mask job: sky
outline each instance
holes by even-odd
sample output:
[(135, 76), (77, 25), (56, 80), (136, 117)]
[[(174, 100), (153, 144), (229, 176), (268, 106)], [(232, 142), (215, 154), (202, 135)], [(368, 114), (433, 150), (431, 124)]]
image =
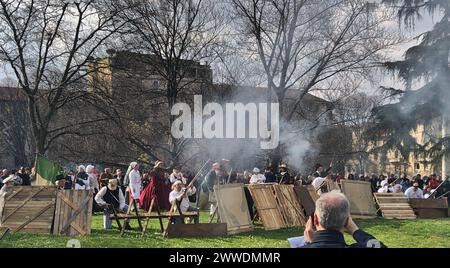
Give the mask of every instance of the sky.
[[(405, 37), (405, 42), (384, 52), (387, 57), (392, 60), (401, 60), (403, 57), (406, 50), (419, 42), (413, 38), (420, 34), (431, 29), (436, 20), (439, 19), (439, 16), (433, 17), (429, 15), (424, 15), (423, 19), (416, 22), (414, 29), (407, 29), (404, 27), (400, 27), (397, 20), (393, 20), (385, 26), (390, 28)], [(403, 88), (401, 81), (397, 80), (390, 74), (384, 73), (380, 73), (375, 84), (368, 84), (361, 90), (370, 94), (375, 94), (379, 86), (384, 86), (398, 88)], [(15, 83), (14, 75), (8, 66), (2, 65), (0, 68), (0, 86), (8, 86)], [(374, 0), (379, 2), (382, 0)]]

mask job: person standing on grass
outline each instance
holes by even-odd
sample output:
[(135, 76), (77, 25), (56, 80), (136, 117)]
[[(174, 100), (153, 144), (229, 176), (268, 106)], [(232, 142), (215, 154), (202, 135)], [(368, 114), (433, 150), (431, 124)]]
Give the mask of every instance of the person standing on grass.
[(88, 175), (89, 189), (95, 190), (94, 191), (94, 193), (97, 193), (99, 190), (99, 185), (98, 180), (95, 173), (95, 166), (91, 165), (88, 165), (86, 168), (86, 172)]
[[(355, 224), (350, 215), (350, 203), (345, 195), (336, 191), (332, 191), (321, 196), (316, 202), (316, 208), (314, 216), (310, 217), (308, 221), (304, 232), (305, 244), (304, 248), (385, 248), (386, 246), (371, 235), (363, 231)], [(351, 245), (347, 245), (344, 238), (344, 233), (350, 234), (356, 241), (356, 243)], [(316, 227), (317, 231), (314, 231), (314, 226)]]
[[(0, 190), (0, 204), (4, 204), (5, 195), (13, 191), (15, 180), (14, 175), (11, 175), (9, 176), (3, 180), (3, 185)], [(4, 205), (0, 205), (0, 226), (2, 223), (1, 224), (2, 219)]]
[[(142, 191), (140, 198), (140, 203), (142, 208), (147, 211), (150, 209), (151, 201), (154, 199), (156, 199), (160, 210), (170, 210), (171, 206), (169, 200), (169, 195), (171, 190), (169, 184), (169, 179), (166, 175), (162, 167), (163, 161), (156, 161), (153, 170), (149, 173), (150, 178), (150, 182), (148, 186)], [(155, 205), (152, 209), (156, 209)]]
[(128, 176), (128, 190), (130, 198), (130, 203), (128, 204), (132, 205), (132, 200), (135, 200), (137, 208), (139, 208), (139, 201), (141, 189), (142, 185), (141, 176), (139, 169), (139, 166), (137, 162), (131, 162), (129, 166), (126, 177)]
[[(107, 186), (102, 187), (100, 191), (95, 195), (95, 200), (99, 207), (103, 208), (103, 226), (105, 230), (112, 228), (112, 222), (110, 216), (114, 213), (113, 209), (118, 212), (127, 212), (129, 206), (125, 202), (125, 198), (121, 190), (118, 185), (118, 179), (109, 179)], [(125, 222), (125, 228), (129, 230), (129, 218)]]

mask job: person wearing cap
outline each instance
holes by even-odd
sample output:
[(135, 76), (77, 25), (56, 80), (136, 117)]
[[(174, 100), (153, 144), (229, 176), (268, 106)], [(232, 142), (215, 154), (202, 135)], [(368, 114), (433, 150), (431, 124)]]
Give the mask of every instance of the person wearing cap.
[(210, 206), (210, 215), (213, 215), (216, 210), (216, 205), (215, 194), (209, 194), (214, 192), (214, 186), (220, 184), (221, 180), (227, 177), (225, 173), (222, 168), (221, 162), (217, 162), (212, 165), (212, 169), (207, 173), (203, 181), (200, 186), (201, 190), (199, 200), (199, 204), (198, 204), (200, 208), (206, 207), (209, 202)]
[(327, 192), (328, 190), (326, 182), (326, 178), (321, 177), (317, 177), (313, 180), (312, 185), (317, 193), (320, 195)]
[[(188, 197), (196, 194), (196, 188), (192, 185), (187, 186), (189, 187), (183, 188), (184, 184), (179, 180), (177, 180), (172, 186), (172, 190), (169, 195), (169, 201), (172, 205), (176, 202), (178, 202), (178, 205), (182, 213), (183, 212), (191, 212), (193, 211), (198, 212), (198, 208), (193, 208), (195, 207), (190, 206), (189, 198)], [(199, 219), (198, 215), (194, 217), (194, 223), (197, 224), (199, 223)], [(176, 224), (182, 223), (182, 218), (176, 218), (175, 221)]]
[(0, 191), (0, 196), (2, 196), (11, 191), (14, 186), (15, 182), (15, 175), (12, 174), (3, 180), (3, 185)]
[(56, 176), (56, 179), (55, 184), (58, 190), (65, 190), (66, 182), (66, 177), (65, 179), (64, 175), (60, 174)]
[[(3, 180), (3, 185), (1, 189), (0, 190), (0, 204), (4, 204), (4, 199), (6, 195), (7, 194), (13, 190), (15, 182), (15, 176), (13, 175), (9, 175), (8, 177)], [(0, 205), (0, 226), (2, 218), (1, 215), (3, 215), (3, 205)]]
[(422, 199), (424, 198), (423, 193), (423, 191), (419, 188), (419, 184), (416, 182), (415, 182), (412, 187), (408, 188), (405, 193), (405, 196), (410, 199)]
[(266, 181), (266, 177), (262, 174), (261, 174), (259, 169), (258, 168), (254, 168), (253, 170), (253, 174), (250, 180), (250, 184), (261, 184), (265, 182)]
[(105, 168), (103, 173), (100, 174), (100, 179), (99, 177), (100, 182), (100, 186), (103, 187), (108, 185), (108, 181), (111, 179), (113, 179), (113, 175), (110, 168)]
[[(165, 173), (162, 167), (163, 161), (156, 161), (154, 167), (150, 172), (149, 176), (150, 178), (150, 182), (148, 186), (143, 190), (140, 196), (140, 205), (144, 210), (148, 211), (153, 199), (156, 198), (160, 210), (170, 210), (171, 206), (169, 200), (169, 195), (171, 190), (168, 184), (168, 178), (166, 179)], [(156, 209), (154, 206), (152, 209)]]
[(286, 164), (281, 164), (279, 167), (280, 175), (279, 173), (278, 183), (281, 184), (294, 184), (294, 178), (289, 174), (288, 169)]
[[(136, 162), (131, 162), (129, 166), (127, 173), (126, 178), (128, 178), (128, 190), (130, 198), (130, 202), (132, 200), (138, 200), (140, 199), (140, 195), (142, 186), (142, 180), (141, 175), (139, 169), (139, 164)], [(139, 201), (136, 204), (136, 206), (139, 206)]]
[(392, 193), (394, 191), (392, 187), (391, 188), (387, 179), (386, 179), (381, 182), (381, 187), (382, 188), (378, 189), (378, 193)]
[[(110, 217), (113, 209), (120, 212), (125, 212), (128, 210), (128, 206), (125, 202), (125, 198), (121, 190), (118, 185), (118, 179), (109, 179), (107, 186), (102, 187), (95, 197), (95, 200), (99, 207), (103, 207), (103, 225), (104, 229), (111, 229), (112, 225)], [(125, 221), (125, 228), (129, 230), (129, 219)]]

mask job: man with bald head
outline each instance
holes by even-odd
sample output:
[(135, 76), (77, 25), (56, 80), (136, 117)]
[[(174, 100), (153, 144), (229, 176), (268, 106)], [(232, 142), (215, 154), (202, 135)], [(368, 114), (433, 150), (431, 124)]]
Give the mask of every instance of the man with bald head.
[[(359, 229), (357, 225), (353, 221), (350, 215), (350, 205), (346, 196), (339, 192), (334, 191), (323, 195), (316, 201), (316, 209), (314, 215), (308, 221), (304, 232), (305, 244), (304, 248), (384, 248), (384, 245), (372, 236)], [(351, 234), (357, 243), (351, 245), (347, 245), (344, 239), (344, 233)], [(313, 224), (317, 230), (316, 233), (313, 228)]]

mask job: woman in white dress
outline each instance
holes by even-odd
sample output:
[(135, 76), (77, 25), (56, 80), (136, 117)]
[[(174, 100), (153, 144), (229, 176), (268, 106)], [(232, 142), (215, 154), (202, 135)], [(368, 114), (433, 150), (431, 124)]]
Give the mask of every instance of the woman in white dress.
[(131, 198), (137, 201), (136, 204), (139, 208), (139, 203), (141, 187), (141, 176), (139, 170), (139, 165), (135, 162), (131, 162), (127, 173), (129, 178), (129, 183), (128, 190), (130, 193), (130, 198)]

